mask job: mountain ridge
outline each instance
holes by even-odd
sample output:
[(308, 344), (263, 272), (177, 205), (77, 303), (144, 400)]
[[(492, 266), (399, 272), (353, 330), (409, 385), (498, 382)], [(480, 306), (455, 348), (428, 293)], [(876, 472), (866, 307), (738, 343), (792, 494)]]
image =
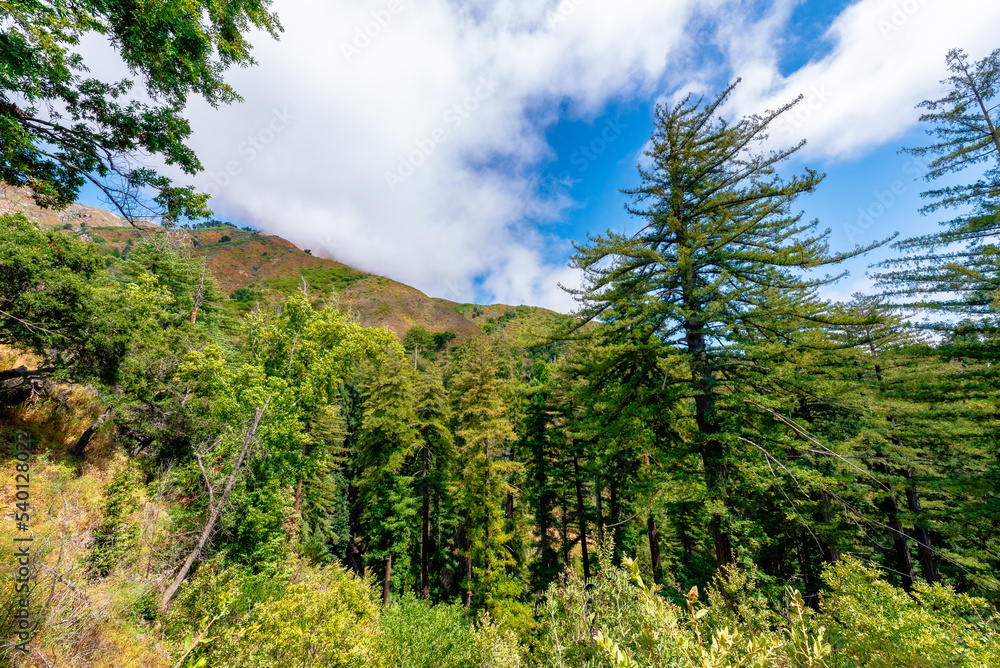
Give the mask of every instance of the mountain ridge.
[(164, 228), (150, 221), (140, 222), (138, 228), (116, 214), (101, 209), (77, 203), (59, 211), (38, 207), (24, 190), (7, 187), (0, 190), (0, 213), (20, 211), (36, 222), (43, 229), (53, 229), (83, 238), (101, 246), (110, 254), (121, 256), (141, 237), (151, 234), (166, 234), (174, 246), (187, 247), (192, 254), (205, 258), (206, 266), (224, 293), (231, 296), (241, 289), (254, 298), (267, 300), (278, 299), (305, 286), (309, 292), (334, 297), (366, 326), (387, 328), (401, 338), (413, 327), (422, 327), (430, 333), (452, 332), (459, 341), (467, 337), (507, 331), (522, 345), (541, 344), (540, 331), (568, 317), (542, 307), (500, 304), (480, 305), (431, 297), (413, 287), (387, 277), (361, 271), (339, 261), (315, 256), (284, 238), (218, 221), (189, 227)]

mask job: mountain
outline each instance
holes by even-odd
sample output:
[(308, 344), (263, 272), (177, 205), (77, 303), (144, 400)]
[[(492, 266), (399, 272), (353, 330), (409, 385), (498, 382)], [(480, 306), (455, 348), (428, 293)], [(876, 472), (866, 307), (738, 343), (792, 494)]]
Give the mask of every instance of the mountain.
[(333, 297), (353, 312), (363, 325), (388, 328), (401, 338), (412, 327), (421, 326), (430, 333), (453, 332), (459, 341), (466, 337), (504, 332), (513, 336), (519, 345), (532, 345), (540, 342), (540, 333), (567, 317), (542, 307), (526, 306), (463, 304), (428, 296), (415, 288), (382, 276), (361, 271), (334, 260), (317, 257), (280, 237), (216, 221), (187, 228), (164, 229), (154, 223), (143, 221), (138, 229), (119, 216), (102, 209), (76, 204), (58, 212), (38, 207), (25, 192), (8, 187), (0, 190), (0, 212), (21, 211), (45, 229), (54, 229), (89, 240), (117, 256), (124, 255), (139, 238), (164, 234), (171, 243), (205, 259), (207, 268), (227, 295), (235, 296), (233, 308), (244, 311), (256, 300), (272, 301), (306, 287), (310, 293)]

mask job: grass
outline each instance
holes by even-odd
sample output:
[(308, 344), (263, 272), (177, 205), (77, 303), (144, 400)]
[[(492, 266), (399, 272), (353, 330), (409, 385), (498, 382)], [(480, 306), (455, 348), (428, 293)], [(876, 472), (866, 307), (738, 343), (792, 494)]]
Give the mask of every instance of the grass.
[(300, 276), (283, 276), (266, 279), (264, 283), (267, 287), (283, 294), (292, 294), (302, 286), (303, 278), (309, 286), (309, 290), (328, 293), (335, 291), (342, 291), (367, 275), (344, 265), (330, 266), (310, 267), (302, 268)]

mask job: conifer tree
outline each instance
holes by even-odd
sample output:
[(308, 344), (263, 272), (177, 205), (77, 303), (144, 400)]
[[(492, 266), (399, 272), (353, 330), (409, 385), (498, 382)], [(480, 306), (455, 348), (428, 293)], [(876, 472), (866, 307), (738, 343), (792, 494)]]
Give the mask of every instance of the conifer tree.
[(641, 186), (624, 191), (634, 199), (627, 211), (643, 220), (640, 229), (632, 235), (610, 231), (577, 247), (572, 263), (586, 275), (584, 288), (570, 291), (580, 300), (583, 320), (603, 320), (602, 336), (608, 346), (631, 341), (657, 351), (654, 355), (683, 361), (687, 368), (686, 379), (664, 377), (662, 387), (671, 389), (675, 401), (692, 400), (693, 442), (703, 467), (714, 552), (719, 566), (734, 563), (735, 557), (727, 509), (731, 504), (730, 479), (737, 453), (750, 449), (745, 458), (755, 458), (745, 429), (753, 427), (751, 399), (766, 405), (777, 388), (768, 386), (769, 371), (809, 345), (809, 332), (823, 322), (825, 305), (816, 296), (817, 288), (835, 281), (839, 276), (807, 277), (804, 271), (838, 263), (877, 245), (832, 255), (827, 246), (829, 231), (819, 232), (818, 221), (804, 222), (791, 208), (797, 196), (814, 191), (822, 177), (811, 169), (785, 180), (776, 174), (777, 166), (804, 145), (768, 152), (758, 148), (772, 122), (796, 103), (731, 123), (719, 117), (719, 110), (733, 92), (734, 83), (711, 101), (687, 97), (672, 107), (658, 106), (651, 148), (646, 152), (651, 166), (639, 168)]
[(552, 373), (550, 366), (544, 362), (537, 362), (534, 367), (533, 378), (526, 388), (519, 449), (524, 459), (527, 479), (529, 483), (528, 500), (538, 538), (538, 555), (531, 566), (533, 587), (535, 591), (544, 591), (558, 574), (561, 568), (557, 551), (553, 546), (552, 534), (556, 527), (555, 513), (560, 485), (559, 453), (555, 441), (560, 438), (560, 431), (553, 423), (552, 391), (550, 386)]
[(419, 457), (420, 476), (416, 483), (421, 501), (420, 557), (419, 592), (424, 599), (430, 598), (431, 522), (432, 496), (438, 501), (455, 457), (453, 436), (448, 426), (450, 415), (449, 407), (441, 373), (437, 365), (427, 365), (419, 374), (416, 385), (416, 425), (419, 435)]
[[(925, 178), (929, 182), (985, 164), (986, 170), (976, 182), (935, 188), (921, 194), (932, 201), (920, 210), (924, 215), (944, 210), (959, 210), (957, 217), (942, 223), (944, 231), (898, 242), (896, 248), (917, 254), (882, 262), (880, 280), (890, 293), (940, 317), (964, 320), (995, 332), (997, 307), (1000, 296), (1000, 271), (996, 262), (1000, 214), (1000, 108), (995, 102), (1000, 91), (1000, 48), (978, 62), (971, 62), (963, 49), (952, 49), (945, 57), (951, 76), (941, 82), (950, 89), (942, 99), (924, 101), (919, 106), (926, 110), (919, 120), (930, 125), (926, 132), (937, 141), (923, 147), (904, 149), (909, 154), (930, 159)], [(981, 346), (971, 346), (956, 342), (967, 354), (996, 356)], [(936, 329), (947, 331), (952, 326), (939, 320)]]
[(504, 531), (504, 510), (508, 493), (515, 492), (509, 481), (511, 476), (523, 467), (507, 457), (516, 437), (504, 400), (505, 391), (500, 376), (500, 361), (494, 344), (483, 338), (474, 338), (463, 346), (456, 371), (451, 380), (461, 468), (455, 492), (455, 503), (464, 525), (464, 546), (465, 568), (463, 590), (463, 604), (467, 609), (472, 605), (474, 594), (479, 602), (489, 605), (497, 591), (497, 585), (510, 556), (503, 546), (509, 537)]
[(364, 415), (357, 441), (358, 501), (369, 547), (368, 558), (384, 562), (383, 581), (383, 604), (389, 604), (393, 558), (404, 559), (409, 555), (409, 547), (413, 540), (412, 519), (417, 515), (416, 503), (411, 486), (414, 479), (403, 469), (419, 447), (412, 370), (403, 358), (400, 350), (387, 356), (385, 364), (373, 371), (364, 405)]

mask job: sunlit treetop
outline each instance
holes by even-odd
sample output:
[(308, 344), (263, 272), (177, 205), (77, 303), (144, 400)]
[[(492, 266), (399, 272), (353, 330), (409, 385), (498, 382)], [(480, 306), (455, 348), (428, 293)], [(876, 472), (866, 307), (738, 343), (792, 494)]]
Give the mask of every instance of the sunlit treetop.
[[(30, 189), (39, 205), (60, 209), (75, 200), (84, 184), (91, 181), (126, 218), (161, 217), (164, 222), (207, 216), (207, 195), (174, 184), (143, 161), (156, 159), (192, 175), (202, 169), (197, 157), (186, 143), (192, 129), (182, 113), (190, 95), (200, 96), (214, 107), (241, 99), (223, 77), (229, 67), (254, 65), (246, 32), (260, 28), (276, 38), (282, 27), (270, 9), (271, 0), (69, 0), (65, 1), (3, 0), (0, 8), (0, 182)], [(103, 35), (132, 72), (132, 78), (108, 82), (90, 68), (78, 50), (83, 37)]]

